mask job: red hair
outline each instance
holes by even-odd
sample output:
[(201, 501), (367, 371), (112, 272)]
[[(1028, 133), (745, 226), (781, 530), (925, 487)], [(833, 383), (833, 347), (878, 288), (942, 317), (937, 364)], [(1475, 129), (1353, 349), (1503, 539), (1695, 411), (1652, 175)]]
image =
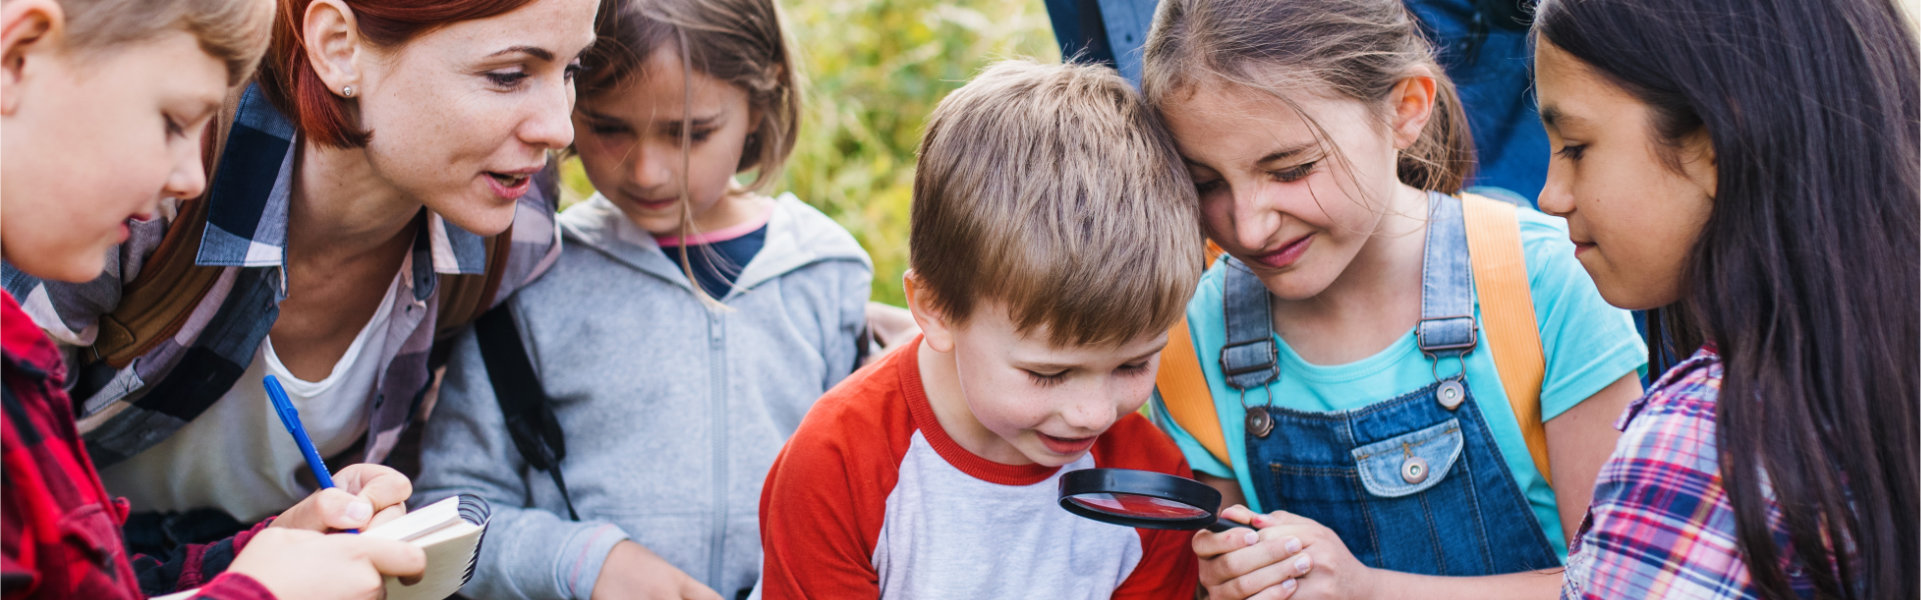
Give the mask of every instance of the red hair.
[[(305, 53), (302, 26), (305, 13), (312, 0), (278, 0), (280, 18), (275, 20), (269, 49), (256, 80), (269, 101), (293, 122), (297, 130), (306, 138), (324, 146), (343, 148), (364, 147), (373, 132), (359, 129), (355, 101), (337, 96), (319, 77)], [(376, 47), (396, 48), (426, 32), (456, 22), (493, 17), (521, 8), (534, 0), (342, 0), (352, 12), (360, 35)]]

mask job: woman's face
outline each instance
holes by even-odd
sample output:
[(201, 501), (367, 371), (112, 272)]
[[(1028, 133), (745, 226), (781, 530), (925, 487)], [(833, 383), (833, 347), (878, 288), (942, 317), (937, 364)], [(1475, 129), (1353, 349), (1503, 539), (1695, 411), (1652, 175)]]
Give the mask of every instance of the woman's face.
[[(1271, 95), (1242, 86), (1210, 80), (1180, 92), (1161, 109), (1199, 191), (1205, 233), (1231, 255), (1246, 263), (1276, 296), (1286, 301), (1316, 297), (1345, 272), (1381, 225), (1389, 200), (1398, 191), (1395, 138), (1361, 102), (1302, 94), (1296, 108)], [(1320, 123), (1326, 138), (1318, 137), (1311, 123)]]
[[(1536, 86), (1543, 122), (1553, 151), (1546, 182), (1537, 202), (1543, 211), (1566, 218), (1577, 256), (1609, 304), (1628, 309), (1651, 309), (1671, 304), (1681, 298), (1685, 264), (1712, 208), (1716, 177), (1711, 145), (1703, 131), (1674, 147), (1665, 145), (1651, 125), (1649, 107), (1566, 52), (1541, 39), (1536, 50)], [(1678, 172), (1666, 156), (1680, 160)]]
[(530, 176), (545, 165), (547, 151), (566, 147), (572, 140), (573, 81), (581, 52), (594, 40), (593, 24), (597, 7), (595, 0), (537, 0), (516, 10), (489, 18), (457, 22), (427, 32), (391, 50), (371, 49), (370, 59), (359, 63), (363, 71), (356, 95), (362, 128), (373, 132), (365, 151), (374, 171), (400, 191), (462, 228), (486, 236), (505, 230), (512, 221), (515, 201), (530, 189)]

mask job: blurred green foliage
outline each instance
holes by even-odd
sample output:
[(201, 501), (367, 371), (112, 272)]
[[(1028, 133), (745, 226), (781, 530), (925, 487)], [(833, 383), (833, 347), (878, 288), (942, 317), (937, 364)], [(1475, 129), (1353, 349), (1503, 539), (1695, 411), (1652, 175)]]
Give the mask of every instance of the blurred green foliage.
[[(1059, 54), (1043, 4), (1038, 0), (827, 0), (783, 2), (785, 25), (803, 63), (802, 70), (808, 82), (798, 143), (781, 179), (768, 192), (789, 191), (824, 211), (853, 233), (873, 258), (875, 269), (873, 300), (902, 305), (901, 276), (907, 266), (908, 215), (916, 148), (925, 120), (942, 97), (993, 61), (1019, 57), (1058, 62)], [(591, 187), (574, 159), (563, 170), (567, 204), (591, 194)]]

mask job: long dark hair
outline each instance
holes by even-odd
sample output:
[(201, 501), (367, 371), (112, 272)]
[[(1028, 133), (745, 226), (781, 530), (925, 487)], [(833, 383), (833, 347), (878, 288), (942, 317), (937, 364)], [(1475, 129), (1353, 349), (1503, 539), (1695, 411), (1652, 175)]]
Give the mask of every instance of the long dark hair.
[[(1767, 598), (1795, 598), (1780, 562), (1787, 547), (1803, 563), (1821, 598), (1915, 598), (1917, 545), (1917, 397), (1921, 349), (1921, 143), (1921, 87), (1915, 38), (1890, 0), (1549, 0), (1536, 15), (1536, 35), (1584, 62), (1651, 108), (1654, 132), (1670, 144), (1703, 129), (1711, 140), (1718, 180), (1713, 208), (1688, 262), (1683, 298), (1665, 311), (1680, 352), (1711, 343), (1724, 359), (1725, 376), (1715, 414), (1721, 476), (1735, 513), (1738, 545), (1756, 588)], [(1773, 493), (1787, 533), (1786, 549), (1770, 534), (1765, 493)]]

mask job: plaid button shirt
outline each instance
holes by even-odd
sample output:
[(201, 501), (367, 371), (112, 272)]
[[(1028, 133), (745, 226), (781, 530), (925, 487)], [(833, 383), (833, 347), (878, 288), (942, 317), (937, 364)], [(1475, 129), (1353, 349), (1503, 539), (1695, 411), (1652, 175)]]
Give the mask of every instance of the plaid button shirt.
[[(1737, 548), (1734, 513), (1721, 480), (1715, 431), (1715, 408), (1724, 374), (1722, 362), (1712, 349), (1703, 349), (1662, 376), (1643, 397), (1633, 402), (1615, 426), (1623, 432), (1614, 452), (1600, 471), (1587, 518), (1569, 556), (1562, 599), (1603, 600), (1642, 598), (1694, 600), (1759, 598)], [(1813, 584), (1789, 547), (1772, 494), (1762, 490), (1769, 501), (1768, 520), (1777, 540), (1782, 540), (1782, 564), (1799, 597), (1813, 597)]]
[[(195, 261), (224, 269), (176, 334), (120, 369), (67, 357), (78, 368), (72, 395), (81, 400), (78, 425), (93, 459), (107, 467), (157, 444), (185, 426), (226, 393), (246, 369), (277, 318), (279, 302), (286, 297), (284, 249), (297, 143), (294, 127), (253, 87), (242, 97), (214, 180), (210, 182), (207, 223)], [(361, 462), (383, 462), (421, 406), (430, 378), (429, 358), (439, 307), (435, 292), (439, 274), (477, 274), (487, 272), (485, 239), (429, 213), (402, 268), (405, 276), (383, 335), (389, 340), (375, 388)], [(4, 285), (39, 325), (69, 350), (93, 344), (100, 316), (117, 308), (125, 285), (133, 280), (164, 238), (170, 218), (130, 224), (132, 236), (111, 255), (105, 275), (85, 284), (44, 282), (4, 265)], [(557, 196), (538, 184), (517, 204), (508, 259), (493, 301), (495, 305), (550, 266), (558, 256)]]
[(259, 582), (240, 574), (219, 574), (264, 522), (253, 530), (215, 544), (186, 546), (171, 561), (128, 556), (119, 530), (128, 512), (125, 501), (108, 496), (80, 443), (69, 398), (61, 388), (65, 370), (55, 347), (37, 328), (11, 295), (0, 293), (0, 367), (4, 373), (4, 413), (0, 417), (0, 453), (4, 458), (0, 489), (0, 594), (7, 600), (32, 598), (125, 599), (201, 586), (197, 598), (264, 599), (273, 597)]

